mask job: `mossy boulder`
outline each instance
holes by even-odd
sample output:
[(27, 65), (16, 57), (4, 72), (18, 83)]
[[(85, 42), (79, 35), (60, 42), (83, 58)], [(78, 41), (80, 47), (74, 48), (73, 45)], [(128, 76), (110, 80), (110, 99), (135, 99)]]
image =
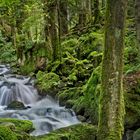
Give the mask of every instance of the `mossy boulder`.
[(18, 101), (12, 101), (7, 107), (7, 109), (11, 109), (16, 110), (26, 109), (26, 108), (22, 102)]
[(10, 122), (2, 122), (4, 123), (0, 123), (0, 126), (4, 126), (10, 128), (11, 130), (15, 130), (16, 128), (15, 124)]
[[(52, 94), (56, 94), (54, 93), (57, 92), (58, 85), (60, 84), (60, 80), (59, 75), (56, 74), (52, 72), (48, 73), (43, 72), (39, 71), (36, 76), (37, 76), (37, 86), (41, 92), (42, 93)], [(40, 94), (42, 95), (44, 94)]]
[[(21, 120), (6, 118), (0, 118), (0, 140), (33, 140), (31, 136), (30, 137), (29, 133), (34, 130), (32, 122), (25, 120)], [(4, 132), (4, 134), (1, 133)], [(8, 133), (10, 134), (7, 134)]]
[(94, 140), (96, 139), (97, 127), (92, 125), (82, 123), (80, 124), (79, 124), (71, 126), (64, 128), (62, 128), (58, 130), (52, 132), (47, 135), (37, 137), (36, 140)]
[(29, 133), (30, 132), (34, 130), (34, 128), (32, 122), (27, 120), (21, 120), (6, 118), (0, 118), (0, 124), (1, 126), (5, 124), (3, 123), (7, 124), (5, 123), (11, 123), (15, 125), (15, 129), (16, 131), (25, 132)]
[(13, 132), (13, 130), (12, 132), (10, 128), (4, 126), (0, 126), (0, 140), (18, 140), (17, 135), (16, 137), (16, 133)]

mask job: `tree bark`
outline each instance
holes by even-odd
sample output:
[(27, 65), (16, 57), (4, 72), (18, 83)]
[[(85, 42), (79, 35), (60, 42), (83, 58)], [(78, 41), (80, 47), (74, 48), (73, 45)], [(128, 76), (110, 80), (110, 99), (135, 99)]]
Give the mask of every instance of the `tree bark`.
[(54, 61), (58, 59), (59, 59), (59, 44), (58, 29), (59, 28), (58, 25), (57, 5), (57, 0), (52, 0), (54, 1), (49, 0), (47, 1), (43, 0), (44, 6), (44, 13), (46, 14), (45, 17), (46, 24), (45, 27), (45, 36), (46, 40), (48, 43), (51, 49), (48, 49), (53, 51), (49, 53), (53, 54), (52, 55), (52, 61)]
[(102, 69), (102, 91), (100, 97), (100, 102), (99, 109), (100, 107), (99, 116), (98, 139), (99, 140), (122, 140), (123, 129), (124, 109), (123, 85), (122, 79), (123, 71), (123, 61), (124, 41), (124, 31), (125, 23), (124, 25), (125, 20), (126, 6), (127, 0), (107, 0), (106, 20), (105, 39), (105, 43), (103, 60)]
[(68, 4), (68, 0), (59, 0), (59, 4), (60, 18), (60, 28), (59, 26), (60, 30), (60, 35), (62, 36), (68, 33), (68, 21), (67, 17), (68, 15), (67, 10), (68, 12), (67, 8)]
[(100, 14), (99, 5), (99, 0), (94, 0), (94, 24), (97, 24), (99, 21)]
[[(136, 25), (136, 31), (137, 45), (139, 52), (140, 50), (140, 1), (139, 0), (135, 0), (135, 11)], [(140, 56), (140, 55), (139, 54), (139, 56)]]

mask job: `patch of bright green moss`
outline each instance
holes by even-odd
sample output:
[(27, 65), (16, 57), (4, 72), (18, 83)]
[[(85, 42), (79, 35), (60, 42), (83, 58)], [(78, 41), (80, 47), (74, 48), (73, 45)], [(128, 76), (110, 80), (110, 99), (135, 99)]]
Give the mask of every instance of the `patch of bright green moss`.
[(0, 118), (0, 125), (5, 122), (9, 122), (14, 124), (15, 125), (15, 129), (16, 131), (20, 131), (27, 132), (27, 133), (32, 131), (33, 130), (34, 130), (32, 122), (27, 120), (20, 120), (8, 118)]
[(10, 128), (4, 126), (0, 126), (0, 140), (18, 140), (16, 134), (10, 130)]

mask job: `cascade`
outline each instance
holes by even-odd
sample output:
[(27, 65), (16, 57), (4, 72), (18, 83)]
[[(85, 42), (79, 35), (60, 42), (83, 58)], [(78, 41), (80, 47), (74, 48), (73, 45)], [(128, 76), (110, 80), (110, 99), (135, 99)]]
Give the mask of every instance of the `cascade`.
[[(53, 130), (71, 125), (75, 124), (80, 123), (77, 118), (75, 114), (71, 109), (67, 109), (64, 107), (59, 106), (58, 102), (48, 96), (42, 99), (39, 96), (37, 91), (34, 87), (34, 80), (33, 80), (29, 77), (18, 75), (13, 74), (11, 73), (9, 65), (0, 65), (0, 118), (15, 118), (23, 120), (30, 120), (32, 121), (35, 128), (35, 129), (31, 134), (31, 135), (36, 135), (34, 136), (41, 135), (48, 133)], [(4, 109), (13, 101), (17, 101), (22, 102), (25, 106), (29, 106), (28, 107), (27, 109), (19, 110), (12, 110)]]

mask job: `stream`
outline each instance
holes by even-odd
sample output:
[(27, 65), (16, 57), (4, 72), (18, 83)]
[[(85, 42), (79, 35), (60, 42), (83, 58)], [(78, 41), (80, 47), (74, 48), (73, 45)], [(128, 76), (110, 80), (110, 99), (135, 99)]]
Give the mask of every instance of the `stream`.
[[(43, 99), (39, 96), (37, 91), (34, 86), (34, 80), (29, 77), (13, 74), (11, 72), (10, 66), (8, 65), (0, 65), (0, 118), (14, 118), (24, 120), (30, 120), (32, 121), (35, 128), (35, 130), (30, 134), (36, 136), (46, 134), (56, 129), (69, 126), (71, 125), (80, 123), (77, 118), (73, 110), (69, 109), (67, 109), (58, 105), (60, 104), (49, 96), (43, 97)], [(19, 110), (15, 110), (7, 109), (7, 106), (13, 101), (18, 101), (23, 103), (27, 108), (28, 109)]]

